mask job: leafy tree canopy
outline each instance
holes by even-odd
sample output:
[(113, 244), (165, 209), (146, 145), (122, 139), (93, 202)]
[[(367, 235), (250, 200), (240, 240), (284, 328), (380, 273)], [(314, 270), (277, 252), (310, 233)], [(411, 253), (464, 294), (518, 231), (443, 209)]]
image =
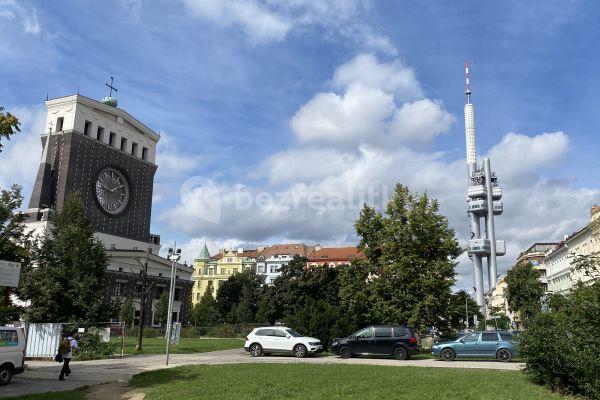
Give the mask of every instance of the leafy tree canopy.
[(10, 140), (10, 137), (20, 131), (20, 123), (17, 117), (8, 112), (4, 113), (4, 108), (0, 106), (0, 152), (2, 152), (3, 146), (1, 142), (3, 138)]
[(50, 231), (46, 233), (38, 244), (32, 248), (32, 255), (35, 267), (26, 269), (22, 276), (19, 292), (21, 299), (31, 301), (26, 313), (30, 322), (107, 321), (118, 313), (111, 301), (105, 297), (105, 275), (109, 260), (102, 244), (94, 237), (92, 227), (85, 214), (85, 208), (78, 193), (71, 193), (66, 198), (62, 212), (54, 214)]
[(528, 263), (519, 263), (508, 271), (506, 277), (507, 288), (506, 293), (509, 308), (513, 311), (519, 312), (525, 326), (541, 311), (541, 300), (544, 293), (543, 285), (539, 282), (539, 271), (535, 269)]

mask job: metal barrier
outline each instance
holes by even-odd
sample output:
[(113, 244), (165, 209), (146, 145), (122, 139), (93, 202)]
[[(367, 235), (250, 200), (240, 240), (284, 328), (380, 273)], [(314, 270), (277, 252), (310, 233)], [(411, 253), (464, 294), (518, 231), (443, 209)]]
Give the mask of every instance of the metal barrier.
[(117, 353), (122, 359), (124, 355), (125, 324), (121, 322), (99, 322), (91, 324), (51, 323), (26, 323), (26, 358), (52, 358), (56, 355), (58, 348), (64, 329), (72, 329), (76, 326), (79, 333), (85, 332), (91, 329), (96, 329), (103, 341), (107, 342), (115, 338), (119, 339), (120, 348)]
[(26, 334), (27, 332), (26, 358), (53, 358), (57, 351), (61, 336), (63, 323), (29, 323), (27, 326)]

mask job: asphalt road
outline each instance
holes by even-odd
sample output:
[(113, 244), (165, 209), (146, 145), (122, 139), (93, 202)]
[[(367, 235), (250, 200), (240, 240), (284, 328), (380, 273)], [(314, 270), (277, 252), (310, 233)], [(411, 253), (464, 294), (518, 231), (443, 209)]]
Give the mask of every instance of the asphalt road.
[(256, 358), (251, 357), (241, 349), (235, 349), (203, 353), (171, 355), (169, 367), (165, 366), (165, 355), (146, 355), (130, 356), (123, 359), (84, 361), (71, 363), (72, 374), (64, 381), (57, 381), (61, 364), (48, 361), (29, 361), (27, 370), (22, 374), (14, 376), (12, 381), (9, 385), (0, 387), (0, 398), (52, 391), (69, 390), (84, 386), (90, 386), (110, 382), (119, 382), (124, 385), (132, 376), (141, 372), (184, 365), (203, 364), (260, 363), (299, 363), (403, 366), (449, 368), (466, 368), (502, 370), (520, 370), (524, 365), (520, 363), (502, 363), (495, 361), (461, 361), (447, 362), (431, 359), (398, 361), (394, 359), (377, 359), (359, 358), (343, 359), (333, 356), (311, 357), (302, 359), (280, 356), (268, 356)]

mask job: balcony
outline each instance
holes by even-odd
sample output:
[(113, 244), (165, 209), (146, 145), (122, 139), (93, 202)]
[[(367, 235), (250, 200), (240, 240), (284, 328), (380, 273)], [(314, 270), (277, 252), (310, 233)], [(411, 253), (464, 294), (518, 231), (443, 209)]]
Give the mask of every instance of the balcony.
[(496, 255), (498, 256), (502, 256), (506, 254), (506, 245), (504, 240), (496, 240)]

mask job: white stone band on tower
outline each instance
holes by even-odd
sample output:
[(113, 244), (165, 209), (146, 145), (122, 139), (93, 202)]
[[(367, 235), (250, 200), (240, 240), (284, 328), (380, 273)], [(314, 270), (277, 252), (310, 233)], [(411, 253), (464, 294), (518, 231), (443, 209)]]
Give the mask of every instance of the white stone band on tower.
[(475, 132), (474, 107), (472, 103), (467, 103), (464, 107), (465, 126), (466, 144), (466, 156), (467, 164), (475, 164), (476, 162)]

